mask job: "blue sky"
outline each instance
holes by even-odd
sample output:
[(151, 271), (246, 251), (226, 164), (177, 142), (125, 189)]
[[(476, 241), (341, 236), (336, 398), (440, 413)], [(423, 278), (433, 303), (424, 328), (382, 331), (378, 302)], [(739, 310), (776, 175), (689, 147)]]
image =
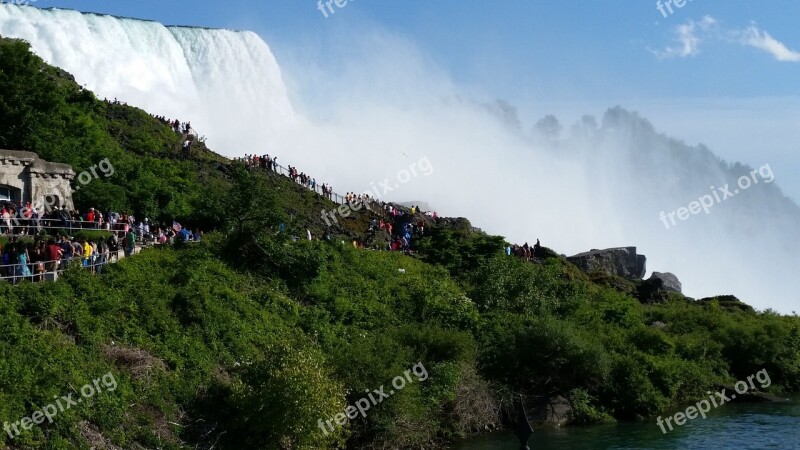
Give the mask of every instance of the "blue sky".
[(131, 1), (83, 0), (37, 0), (36, 6), (68, 8), (155, 20), (167, 24), (256, 30), (270, 45), (281, 64), (299, 56), (329, 70), (350, 58), (349, 47), (358, 47), (359, 32), (377, 29), (409, 42), (451, 79), (466, 88), (476, 88), (491, 97), (506, 99), (518, 106), (527, 126), (546, 113), (565, 114), (564, 123), (569, 123), (585, 112), (597, 115), (617, 104), (639, 111), (654, 122), (656, 128), (691, 144), (704, 143), (726, 160), (738, 160), (756, 166), (769, 162), (776, 168), (779, 184), (796, 200), (800, 200), (800, 180), (793, 176), (800, 168), (796, 150), (800, 135), (797, 119), (800, 115), (800, 31), (796, 24), (800, 14), (800, 3), (795, 0), (747, 1), (688, 0), (682, 9), (672, 5), (673, 13), (664, 17), (653, 0), (590, 0), (424, 1), (351, 0), (326, 19), (315, 0)]

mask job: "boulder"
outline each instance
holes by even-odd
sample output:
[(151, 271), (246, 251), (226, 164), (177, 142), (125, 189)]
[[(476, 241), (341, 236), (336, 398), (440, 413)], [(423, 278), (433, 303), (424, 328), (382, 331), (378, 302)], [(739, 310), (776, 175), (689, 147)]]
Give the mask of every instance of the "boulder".
[(657, 329), (662, 330), (666, 329), (667, 327), (668, 326), (664, 323), (660, 321), (656, 321), (652, 323), (651, 322), (650, 326)]
[(638, 255), (636, 251), (636, 247), (626, 247), (622, 248), (614, 248), (603, 250), (593, 250), (567, 258), (569, 262), (575, 265), (585, 272), (590, 273), (599, 271), (610, 275), (614, 275), (629, 279), (642, 279), (646, 272), (646, 257), (643, 255)]
[(368, 233), (364, 241), (365, 247), (371, 249), (385, 250), (389, 245), (391, 241), (391, 237), (383, 228), (378, 230), (374, 230)]
[(682, 293), (682, 284), (679, 280), (674, 274), (670, 273), (666, 273), (654, 272), (648, 281), (657, 279), (661, 281), (661, 287), (665, 290), (680, 293)]
[(534, 422), (541, 424), (560, 427), (568, 424), (572, 417), (573, 409), (569, 401), (564, 396), (555, 396), (535, 407), (531, 415)]
[(720, 296), (705, 298), (697, 300), (697, 304), (705, 305), (709, 305), (715, 302), (717, 302), (721, 308), (732, 312), (739, 311), (750, 313), (754, 313), (755, 311), (753, 307), (744, 303), (736, 297), (732, 295), (720, 295)]
[(656, 304), (665, 303), (669, 301), (668, 291), (664, 287), (662, 278), (652, 278), (639, 282), (634, 295), (639, 301), (645, 304)]

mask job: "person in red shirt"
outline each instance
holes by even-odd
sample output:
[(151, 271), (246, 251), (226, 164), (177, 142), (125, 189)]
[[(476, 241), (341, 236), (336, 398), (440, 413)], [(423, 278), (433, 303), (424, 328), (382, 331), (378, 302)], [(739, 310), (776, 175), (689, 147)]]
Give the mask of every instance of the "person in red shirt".
[(60, 246), (57, 245), (53, 239), (48, 241), (47, 251), (48, 263), (47, 272), (55, 272), (58, 268), (63, 252)]

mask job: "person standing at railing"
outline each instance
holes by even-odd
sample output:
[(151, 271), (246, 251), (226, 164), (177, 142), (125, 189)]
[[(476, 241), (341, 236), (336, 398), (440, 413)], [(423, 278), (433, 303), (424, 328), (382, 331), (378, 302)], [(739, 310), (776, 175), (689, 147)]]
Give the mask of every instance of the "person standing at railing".
[(13, 276), (13, 266), (9, 266), (14, 263), (12, 262), (15, 256), (13, 253), (13, 236), (10, 241), (2, 248), (2, 255), (0, 256), (0, 260), (2, 264), (2, 271), (0, 271), (0, 276), (5, 277), (9, 276)]
[(118, 218), (118, 214), (117, 213), (110, 210), (106, 212), (106, 229), (110, 231), (113, 231), (116, 224)]
[(95, 210), (95, 218), (93, 226), (93, 228), (98, 229), (102, 229), (102, 225), (104, 222), (103, 214), (98, 210)]
[(81, 229), (83, 228), (82, 223), (84, 220), (84, 218), (78, 210), (74, 210), (71, 214), (72, 222), (72, 228), (77, 229)]
[(46, 257), (47, 253), (46, 246), (45, 242), (39, 240), (35, 245), (32, 255), (32, 263), (34, 275), (33, 281), (44, 281), (45, 265)]
[(61, 267), (65, 268), (69, 263), (73, 257), (74, 253), (73, 245), (69, 241), (67, 235), (62, 236), (59, 246), (62, 251), (61, 257), (62, 261)]
[(92, 247), (89, 241), (85, 239), (81, 239), (79, 242), (82, 249), (82, 263), (83, 267), (89, 267), (90, 263), (90, 259), (92, 254)]
[(21, 234), (31, 234), (29, 231), (30, 222), (31, 214), (31, 207), (30, 203), (24, 204), (20, 200), (19, 205), (17, 210), (19, 218), (19, 224), (21, 228)]
[(24, 244), (20, 242), (17, 247), (17, 262), (16, 271), (15, 275), (23, 279), (23, 280), (31, 277), (31, 271), (29, 265), (28, 267), (30, 257), (29, 256), (27, 249)]
[(108, 246), (109, 256), (108, 261), (117, 261), (119, 258), (119, 240), (115, 231), (109, 238), (106, 245)]
[(98, 250), (97, 243), (93, 241), (89, 241), (91, 252), (89, 258), (89, 266), (92, 273), (95, 273), (99, 256)]
[(49, 238), (47, 246), (47, 258), (49, 262), (49, 267), (46, 267), (47, 271), (54, 272), (58, 270), (59, 266), (63, 253), (62, 248), (56, 244), (55, 240)]
[(135, 233), (132, 228), (131, 228), (125, 238), (125, 246), (124, 248), (126, 257), (130, 257), (134, 253), (135, 247), (136, 237)]
[(59, 214), (60, 220), (61, 218), (62, 225), (64, 228), (69, 229), (72, 227), (71, 216), (69, 212), (64, 205), (63, 207), (62, 205), (62, 209), (60, 209)]
[(34, 205), (31, 209), (31, 217), (34, 234), (39, 232), (41, 226), (41, 222), (40, 220), (42, 215), (38, 209)]
[(72, 247), (73, 251), (73, 259), (80, 261), (83, 259), (84, 249), (84, 247), (81, 242), (77, 241), (69, 243)]
[(2, 224), (2, 231), (7, 234), (13, 234), (13, 228), (11, 224), (11, 219), (12, 215), (11, 214), (10, 209), (5, 206), (0, 210), (0, 220)]

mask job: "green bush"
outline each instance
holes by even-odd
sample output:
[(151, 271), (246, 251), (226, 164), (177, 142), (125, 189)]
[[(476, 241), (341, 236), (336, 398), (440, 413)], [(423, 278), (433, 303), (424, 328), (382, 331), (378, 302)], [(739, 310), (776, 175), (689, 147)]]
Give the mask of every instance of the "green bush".
[(614, 423), (617, 421), (609, 413), (595, 406), (597, 400), (588, 393), (588, 391), (582, 388), (576, 388), (570, 391), (568, 398), (572, 409), (572, 415), (571, 420), (573, 423), (586, 425), (593, 424), (601, 424)]

